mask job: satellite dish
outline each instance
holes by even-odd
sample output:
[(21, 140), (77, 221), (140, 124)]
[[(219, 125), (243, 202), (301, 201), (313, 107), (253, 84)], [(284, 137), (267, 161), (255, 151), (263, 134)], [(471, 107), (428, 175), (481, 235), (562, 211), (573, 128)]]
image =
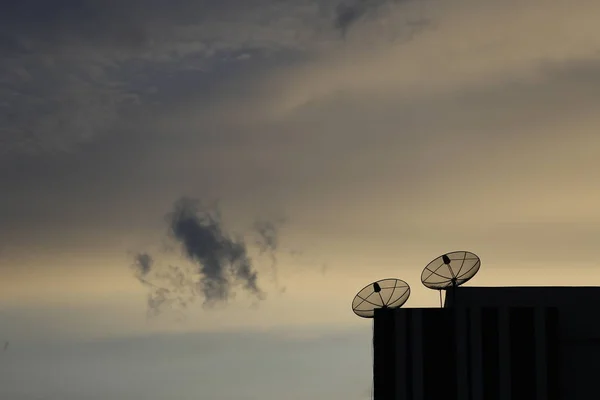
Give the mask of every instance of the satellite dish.
[(398, 308), (405, 304), (410, 295), (410, 287), (405, 281), (398, 279), (390, 278), (377, 281), (372, 283), (360, 290), (354, 298), (352, 305), (353, 312), (360, 317), (367, 318), (374, 318), (375, 309), (388, 308)]
[(478, 256), (473, 253), (466, 251), (457, 251), (445, 254), (435, 259), (428, 264), (423, 271), (421, 276), (421, 280), (424, 286), (431, 289), (438, 290), (444, 290), (462, 285), (471, 279), (479, 270), (481, 262)]

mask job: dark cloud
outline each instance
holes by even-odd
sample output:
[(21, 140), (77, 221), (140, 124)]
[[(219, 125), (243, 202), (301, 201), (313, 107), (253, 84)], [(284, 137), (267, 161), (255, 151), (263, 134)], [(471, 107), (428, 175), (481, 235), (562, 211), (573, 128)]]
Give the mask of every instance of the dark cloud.
[[(204, 300), (204, 305), (211, 306), (217, 303), (227, 302), (234, 294), (233, 289), (238, 286), (261, 301), (265, 296), (258, 283), (258, 273), (249, 254), (248, 247), (242, 236), (228, 232), (223, 224), (219, 208), (215, 206), (205, 206), (198, 199), (182, 198), (174, 204), (174, 210), (167, 215), (167, 221), (169, 225), (169, 236), (179, 245), (183, 255), (193, 266), (189, 268), (170, 266), (161, 269), (155, 265), (153, 257), (147, 253), (139, 253), (134, 258), (134, 269), (136, 278), (150, 289), (148, 304), (152, 312), (158, 312), (166, 307), (185, 307), (192, 302), (200, 295)], [(255, 230), (259, 232), (259, 249), (261, 253), (269, 252), (274, 260), (273, 269), (277, 268), (275, 252), (278, 246), (278, 238), (277, 223), (269, 221), (256, 222)]]
[[(180, 41), (192, 43), (194, 34), (201, 40), (226, 42), (238, 33), (218, 31), (220, 26), (237, 27), (242, 33), (247, 31), (251, 22), (266, 25), (279, 22), (284, 18), (290, 22), (301, 14), (309, 14), (314, 18), (314, 12), (311, 0), (255, 0), (251, 2), (244, 0), (178, 0), (167, 2), (160, 0), (56, 0), (51, 2), (43, 0), (4, 0), (2, 4), (2, 12), (0, 16), (0, 50), (21, 53), (34, 52), (44, 48), (67, 46), (75, 44), (131, 51), (142, 48), (154, 52), (160, 44), (172, 45)], [(182, 50), (170, 48), (169, 51), (178, 52)], [(294, 18), (289, 17), (295, 12)]]
[(147, 253), (140, 253), (135, 256), (134, 262), (134, 266), (135, 272), (137, 277), (143, 278), (147, 276), (150, 272), (154, 263), (153, 257)]
[(368, 1), (362, 0), (352, 3), (343, 3), (339, 4), (336, 8), (336, 12), (334, 22), (335, 27), (341, 31), (343, 35), (346, 33), (350, 26), (360, 19), (366, 12), (368, 8), (366, 5)]
[(181, 244), (184, 255), (191, 261), (195, 262), (199, 268), (198, 272), (201, 276), (201, 290), (207, 302), (227, 300), (230, 294), (232, 279), (241, 282), (246, 290), (261, 298), (262, 294), (257, 282), (258, 274), (254, 269), (247, 253), (247, 248), (242, 238), (236, 238), (224, 231), (220, 214), (218, 209), (203, 209), (201, 204), (195, 200), (184, 198), (176, 203), (175, 210), (169, 215), (171, 235)]
[(309, 42), (300, 36), (316, 19), (311, 8), (291, 2), (227, 0), (217, 2), (206, 0), (179, 0), (167, 3), (159, 0), (133, 0), (124, 2), (113, 0), (8, 0), (3, 2), (0, 17), (0, 156), (13, 153), (73, 152), (89, 141), (112, 132), (125, 117), (142, 110), (152, 113), (151, 107), (174, 86), (174, 77), (190, 79), (184, 87), (197, 93), (199, 77), (211, 82), (220, 80), (208, 72), (247, 62), (248, 55), (257, 56), (283, 52), (294, 52)]
[(138, 22), (143, 20), (144, 16), (143, 9), (136, 7), (136, 2), (124, 2), (84, 0), (61, 0), (49, 2), (40, 0), (9, 0), (3, 2), (0, 33), (0, 48), (5, 51), (24, 52), (36, 50), (30, 46), (43, 44), (55, 46), (60, 44), (67, 45), (76, 42), (91, 44), (100, 44), (139, 45), (146, 39), (146, 33)]
[(0, 49), (24, 52), (35, 49), (31, 45), (51, 47), (65, 46), (77, 43), (94, 46), (98, 45), (130, 50), (152, 45), (164, 39), (172, 39), (177, 27), (198, 24), (214, 18), (223, 18), (230, 14), (249, 8), (243, 0), (228, 0), (216, 2), (208, 0), (178, 0), (168, 3), (158, 0), (130, 0), (126, 1), (106, 0), (56, 0), (51, 2), (43, 0), (4, 0), (2, 4), (2, 14), (0, 14)]
[(244, 67), (244, 74), (252, 74), (257, 69), (308, 58), (329, 39), (326, 35), (333, 34), (331, 19), (335, 18), (335, 26), (344, 32), (361, 17), (391, 0), (354, 0), (339, 6), (332, 17), (331, 1), (293, 0), (258, 0), (250, 2), (242, 0), (178, 0), (171, 2), (156, 0), (131, 0), (126, 2), (114, 0), (7, 0), (2, 2), (0, 19), (0, 158), (12, 154), (30, 154), (75, 152), (98, 137), (113, 134), (129, 121), (164, 113), (187, 96), (196, 99), (206, 95), (206, 103), (214, 104), (213, 90), (222, 93), (222, 83), (230, 80), (224, 73)]
[[(362, 19), (381, 10), (386, 5), (395, 5), (406, 4), (414, 0), (346, 0), (338, 5), (335, 9), (333, 23), (334, 21), (334, 27), (342, 33), (342, 37), (346, 35), (350, 28)], [(416, 21), (406, 21), (395, 28), (400, 28), (404, 25), (417, 31), (426, 23), (423, 19), (423, 15), (418, 15)], [(416, 0), (422, 3), (428, 0)], [(411, 36), (415, 32), (410, 32), (407, 36)], [(412, 13), (407, 9), (407, 16)], [(402, 37), (406, 35), (406, 32), (399, 35)]]
[(344, 36), (350, 27), (362, 18), (370, 11), (375, 9), (392, 0), (352, 0), (339, 4), (336, 8), (334, 22), (335, 27), (341, 31)]
[(133, 265), (135, 277), (149, 290), (147, 302), (148, 306), (148, 311), (150, 315), (156, 315), (166, 308), (177, 309), (182, 309), (186, 307), (194, 301), (195, 295), (194, 282), (191, 280), (187, 271), (180, 267), (170, 265), (166, 268), (157, 268), (153, 257), (147, 253), (139, 253), (134, 256), (134, 261)]
[[(151, 273), (156, 272), (153, 270), (154, 262), (153, 257), (147, 253), (140, 253), (135, 256), (133, 265), (135, 277), (145, 286), (150, 289), (147, 300), (149, 313), (157, 314), (169, 301), (176, 297), (172, 296), (169, 290), (150, 281), (152, 278)], [(156, 280), (156, 274), (152, 274)]]

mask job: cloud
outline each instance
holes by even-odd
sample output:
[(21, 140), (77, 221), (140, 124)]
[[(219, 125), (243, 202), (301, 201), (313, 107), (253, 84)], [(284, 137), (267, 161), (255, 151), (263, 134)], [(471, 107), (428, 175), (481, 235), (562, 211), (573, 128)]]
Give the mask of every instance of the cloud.
[[(199, 200), (183, 197), (175, 203), (173, 211), (168, 214), (169, 235), (180, 248), (184, 258), (192, 263), (190, 268), (170, 265), (165, 268), (156, 265), (152, 256), (147, 253), (139, 253), (135, 255), (133, 265), (135, 277), (150, 290), (148, 302), (149, 309), (155, 314), (167, 307), (185, 308), (199, 296), (203, 298), (205, 306), (211, 307), (219, 303), (226, 303), (234, 296), (233, 289), (238, 286), (258, 300), (265, 299), (265, 293), (259, 286), (259, 273), (250, 255), (248, 246), (243, 236), (229, 232), (223, 224), (220, 209), (216, 206), (204, 206)], [(259, 237), (256, 242), (260, 254), (269, 253), (272, 263), (273, 272), (276, 276), (277, 260), (276, 253), (279, 241), (278, 225), (280, 221), (259, 220), (254, 225), (254, 231)]]
[(368, 8), (367, 7), (368, 2), (361, 0), (352, 4), (344, 3), (339, 4), (336, 9), (335, 27), (341, 30), (344, 35), (348, 28), (354, 23), (363, 15), (365, 14)]
[[(396, 102), (401, 99), (409, 103), (422, 99), (430, 100), (442, 94), (456, 94), (468, 89), (509, 84), (521, 79), (528, 81), (535, 80), (547, 63), (581, 60), (597, 57), (600, 46), (597, 26), (591, 17), (600, 9), (596, 3), (583, 0), (569, 4), (556, 2), (547, 5), (542, 19), (535, 1), (507, 2), (491, 5), (490, 1), (478, 2), (463, 0), (448, 2), (429, 0), (395, 3), (389, 7), (369, 8), (361, 2), (353, 2), (359, 10), (380, 10), (373, 22), (356, 28), (357, 33), (347, 40), (347, 46), (336, 48), (314, 61), (284, 72), (271, 82), (272, 104), (265, 108), (273, 114), (279, 112), (287, 117), (294, 112), (309, 108), (321, 108), (329, 101), (340, 103), (342, 99), (369, 98), (376, 104)], [(420, 30), (418, 35), (411, 34), (412, 21), (424, 20), (427, 28)], [(407, 40), (388, 40), (384, 33), (395, 29)], [(505, 29), (508, 23), (512, 29)]]
[[(90, 136), (93, 143), (78, 154), (44, 161), (4, 163), (0, 175), (8, 185), (0, 201), (4, 225), (3, 246), (18, 244), (20, 254), (31, 258), (63, 251), (55, 265), (66, 265), (74, 254), (122, 252), (147, 245), (131, 241), (162, 230), (150, 224), (169, 207), (173, 195), (198, 186), (202, 199), (217, 193), (231, 200), (233, 213), (255, 215), (255, 207), (284, 207), (294, 220), (295, 246), (320, 246), (334, 274), (343, 256), (347, 271), (370, 262), (371, 253), (398, 252), (397, 242), (413, 244), (432, 242), (429, 227), (445, 223), (456, 230), (470, 230), (466, 223), (489, 227), (498, 221), (542, 214), (546, 218), (595, 218), (597, 160), (590, 152), (598, 146), (596, 137), (576, 145), (583, 133), (597, 131), (597, 62), (589, 58), (598, 48), (597, 1), (549, 2), (541, 15), (536, 1), (429, 1), (435, 27), (400, 45), (376, 34), (382, 23), (399, 27), (407, 13), (403, 6), (382, 7), (351, 27), (352, 32), (343, 43), (326, 12), (324, 17), (299, 0), (299, 15), (284, 1), (266, 9), (262, 21), (252, 8), (208, 9), (203, 16), (189, 8), (188, 16), (171, 17), (181, 3), (164, 6), (165, 24), (154, 17), (157, 5), (127, 15), (132, 25), (154, 27), (142, 30), (147, 39), (109, 46), (111, 36), (100, 28), (98, 40), (86, 35), (87, 47), (75, 37), (83, 29), (69, 18), (61, 26), (65, 33), (60, 38), (44, 26), (27, 23), (6, 34), (22, 36), (19, 49), (0, 62), (11, 71), (1, 89), (14, 91), (2, 107), (2, 150), (23, 143), (22, 150), (62, 148)], [(173, 275), (158, 257), (148, 276), (158, 286), (156, 274)], [(23, 262), (3, 262), (0, 268), (23, 272)], [(190, 282), (199, 283), (193, 268), (180, 268)], [(559, 73), (538, 67), (558, 62), (566, 67)], [(185, 293), (203, 299), (199, 286), (185, 286)], [(253, 55), (241, 65), (235, 59), (237, 53)], [(75, 271), (84, 260), (76, 259), (71, 266)], [(140, 108), (153, 118), (139, 118)], [(48, 262), (35, 260), (41, 271)], [(312, 34), (325, 20), (325, 30)], [(115, 135), (112, 125), (124, 123)], [(129, 260), (105, 264), (127, 265)], [(254, 237), (246, 242), (255, 248)], [(108, 138), (97, 133), (111, 131)]]
[(181, 244), (184, 255), (190, 260), (197, 264), (201, 278), (201, 289), (208, 303), (227, 300), (230, 295), (232, 280), (240, 281), (246, 290), (260, 298), (262, 297), (262, 293), (258, 286), (258, 276), (247, 253), (247, 248), (242, 238), (235, 238), (224, 231), (219, 211), (205, 209), (195, 200), (184, 198), (176, 203), (174, 212), (170, 214), (170, 228), (172, 236)]
[[(467, 81), (487, 82), (543, 59), (562, 59), (578, 55), (597, 44), (592, 16), (597, 6), (583, 0), (566, 6), (557, 3), (548, 5), (541, 20), (536, 2), (508, 2), (491, 7), (489, 2), (422, 0), (358, 0), (339, 2), (299, 0), (246, 2), (239, 0), (217, 2), (182, 0), (172, 3), (134, 0), (126, 3), (113, 1), (65, 0), (50, 3), (40, 0), (15, 1), (10, 0), (0, 18), (0, 47), (3, 55), (0, 64), (0, 105), (0, 147), (2, 152), (32, 153), (72, 151), (103, 134), (114, 134), (127, 118), (139, 118), (160, 114), (180, 101), (198, 100), (188, 107), (203, 116), (245, 112), (249, 115), (276, 114), (281, 109), (293, 108), (335, 93), (351, 90), (380, 93), (391, 91), (420, 96), (440, 87), (453, 88)], [(435, 28), (409, 44), (387, 43), (384, 33), (404, 37), (413, 36), (404, 28), (420, 16), (434, 21)], [(346, 46), (339, 43), (339, 30), (346, 31), (368, 15), (371, 19)], [(273, 89), (275, 72), (261, 67), (277, 65), (301, 64), (286, 70)], [(256, 87), (248, 88), (238, 83), (260, 68), (261, 74), (245, 80), (256, 82)], [(224, 71), (236, 71), (236, 82), (228, 88), (222, 83), (229, 80)], [(241, 98), (256, 105), (239, 104), (231, 107), (231, 100)]]
[(143, 278), (147, 276), (150, 272), (154, 263), (152, 256), (147, 253), (140, 253), (135, 256), (134, 265), (136, 276)]
[(139, 253), (134, 256), (134, 261), (133, 265), (135, 277), (145, 286), (149, 289), (147, 301), (149, 315), (156, 315), (167, 307), (180, 310), (186, 307), (189, 303), (193, 302), (195, 293), (193, 283), (183, 269), (179, 267), (169, 265), (166, 269), (156, 268), (154, 259), (149, 253)]
[(0, 154), (19, 153), (71, 152), (99, 136), (112, 133), (125, 116), (152, 112), (152, 106), (168, 100), (168, 92), (178, 81), (191, 75), (214, 81), (213, 72), (223, 65), (230, 66), (246, 62), (249, 54), (266, 56), (281, 52), (300, 51), (315, 39), (314, 25), (322, 12), (307, 1), (281, 3), (263, 0), (251, 4), (238, 0), (229, 0), (222, 2), (183, 0), (167, 4), (156, 0), (127, 2), (84, 0), (61, 0), (54, 2), (39, 0), (13, 1), (3, 2), (3, 11), (0, 17), (0, 86)]
[[(430, 0), (345, 0), (337, 5), (334, 10), (333, 25), (336, 30), (340, 32), (343, 38), (347, 38), (348, 31), (361, 21), (373, 23), (369, 25), (379, 25), (382, 29), (375, 35), (380, 39), (395, 41), (402, 39), (410, 39), (428, 25), (428, 17), (424, 13), (425, 7), (423, 3)], [(369, 36), (374, 33), (362, 30), (358, 35), (363, 36)]]
[(275, 268), (277, 263), (276, 253), (279, 246), (279, 230), (281, 225), (284, 221), (280, 219), (276, 221), (264, 220), (256, 220), (253, 227), (258, 236), (258, 240), (256, 242), (259, 248), (260, 254), (263, 254), (267, 253), (271, 258), (273, 267)]
[[(190, 100), (211, 104), (210, 110), (192, 105), (202, 116), (221, 115), (215, 107), (223, 97), (231, 115), (231, 97), (244, 97), (241, 80), (264, 83), (256, 74), (250, 79), (245, 75), (258, 71), (268, 77), (273, 67), (319, 58), (340, 46), (339, 29), (347, 30), (362, 14), (381, 9), (382, 5), (396, 1), (373, 0), (345, 3), (336, 9), (334, 2), (309, 0), (207, 1), (180, 0), (169, 4), (155, 0), (126, 2), (85, 0), (61, 0), (51, 3), (41, 0), (6, 1), (0, 23), (0, 102), (0, 155), (74, 152), (105, 135), (121, 135), (128, 122), (161, 114)], [(236, 77), (230, 88), (223, 82), (232, 82), (231, 75)], [(240, 105), (237, 112), (247, 108)]]
[[(254, 231), (258, 236), (256, 243), (259, 249), (259, 255), (267, 254), (271, 261), (272, 276), (276, 284), (279, 285), (279, 281), (277, 271), (277, 263), (278, 265), (277, 252), (279, 249), (279, 232), (281, 225), (286, 221), (283, 219), (279, 219), (275, 221), (261, 219), (263, 220), (256, 220), (253, 226)], [(281, 287), (279, 291), (285, 292), (285, 287)]]
[(335, 10), (334, 26), (341, 31), (344, 36), (349, 28), (367, 14), (371, 10), (373, 10), (389, 2), (391, 0), (353, 0), (346, 2), (340, 3)]

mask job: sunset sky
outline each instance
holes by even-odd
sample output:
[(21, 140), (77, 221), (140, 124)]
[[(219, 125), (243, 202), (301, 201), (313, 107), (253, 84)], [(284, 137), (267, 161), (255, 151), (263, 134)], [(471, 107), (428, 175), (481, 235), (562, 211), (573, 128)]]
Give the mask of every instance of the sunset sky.
[[(596, 0), (189, 0), (5, 0), (0, 3), (0, 344), (11, 343), (0, 355), (0, 397), (13, 400), (312, 399), (350, 400), (369, 399), (371, 383), (371, 321), (354, 316), (350, 302), (357, 291), (374, 280), (391, 277), (407, 280), (413, 290), (407, 307), (438, 306), (438, 294), (421, 286), (420, 272), (431, 259), (452, 250), (469, 250), (481, 256), (482, 268), (469, 285), (600, 285), (597, 250), (600, 237), (600, 3)], [(136, 253), (151, 253), (157, 266), (195, 267), (169, 232), (167, 215), (182, 196), (219, 204), (226, 233), (242, 236), (265, 299), (257, 302), (241, 287), (226, 303), (204, 308), (201, 294), (186, 308), (148, 316), (148, 288), (138, 280), (132, 267)], [(256, 220), (279, 220), (276, 277), (268, 254), (260, 254), (252, 226)]]

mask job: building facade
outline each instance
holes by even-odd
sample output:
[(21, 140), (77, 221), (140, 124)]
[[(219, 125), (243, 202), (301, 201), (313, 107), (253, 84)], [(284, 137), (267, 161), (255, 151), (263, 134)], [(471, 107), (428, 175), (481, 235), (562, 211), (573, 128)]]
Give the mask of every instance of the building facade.
[(432, 400), (536, 400), (583, 399), (600, 398), (600, 391), (595, 377), (600, 368), (600, 323), (594, 310), (600, 305), (600, 288), (545, 288), (541, 287), (493, 288), (458, 287), (453, 294), (449, 294), (444, 308), (376, 310), (374, 321), (374, 399), (379, 400), (407, 399)]

